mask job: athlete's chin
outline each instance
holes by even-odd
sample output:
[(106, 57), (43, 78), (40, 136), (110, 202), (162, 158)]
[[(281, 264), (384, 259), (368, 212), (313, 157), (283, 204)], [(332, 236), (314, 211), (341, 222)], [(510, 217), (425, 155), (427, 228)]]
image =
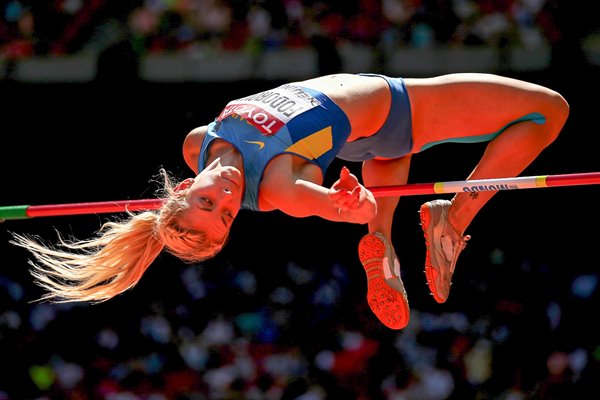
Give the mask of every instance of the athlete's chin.
[(221, 177), (226, 180), (232, 183), (239, 188), (243, 185), (242, 184), (243, 178), (240, 170), (234, 167), (230, 166), (224, 168), (221, 174)]

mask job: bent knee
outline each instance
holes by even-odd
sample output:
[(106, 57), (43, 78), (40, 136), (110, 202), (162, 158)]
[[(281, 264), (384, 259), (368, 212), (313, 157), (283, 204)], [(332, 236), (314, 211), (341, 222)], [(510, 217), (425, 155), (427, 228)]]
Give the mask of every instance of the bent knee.
[(570, 107), (564, 96), (552, 90), (545, 105), (543, 113), (546, 119), (548, 138), (549, 143), (553, 141), (557, 138), (564, 126), (568, 118), (570, 111)]

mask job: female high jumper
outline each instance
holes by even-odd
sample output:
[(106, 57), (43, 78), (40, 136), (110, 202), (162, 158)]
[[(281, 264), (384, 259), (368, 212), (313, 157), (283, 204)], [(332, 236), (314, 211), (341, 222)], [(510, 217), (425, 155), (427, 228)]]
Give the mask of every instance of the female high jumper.
[[(160, 209), (128, 214), (124, 219), (107, 222), (92, 239), (80, 240), (60, 239), (56, 245), (47, 245), (32, 237), (15, 234), (13, 243), (29, 250), (34, 256), (32, 272), (36, 282), (45, 290), (44, 299), (58, 302), (79, 301), (105, 301), (133, 287), (163, 248), (189, 264), (215, 256), (225, 245), (233, 222), (240, 209), (260, 211), (279, 210), (293, 217), (318, 216), (331, 221), (367, 224), (368, 232), (358, 243), (358, 256), (366, 272), (368, 285), (367, 300), (372, 311), (383, 324), (392, 329), (403, 329), (409, 322), (409, 302), (401, 279), (400, 264), (391, 241), (393, 215), (399, 201), (399, 196), (374, 197), (368, 187), (407, 184), (411, 156), (439, 144), (451, 142), (465, 143), (488, 142), (484, 152), (467, 179), (475, 180), (518, 176), (558, 136), (568, 117), (569, 107), (564, 98), (554, 90), (532, 83), (492, 74), (458, 73), (428, 78), (397, 78), (374, 74), (336, 74), (286, 84), (229, 102), (211, 124), (192, 129), (183, 141), (183, 158), (195, 176), (176, 183), (163, 169), (165, 202)], [(470, 237), (464, 233), (479, 211), (498, 192), (486, 191), (475, 193), (458, 193), (450, 200), (435, 200), (424, 203), (419, 211), (426, 246), (425, 269), (428, 286), (436, 301), (442, 303), (447, 300), (457, 260)], [(344, 166), (332, 187), (322, 186), (326, 170), (335, 157), (351, 162), (362, 162), (362, 183)]]

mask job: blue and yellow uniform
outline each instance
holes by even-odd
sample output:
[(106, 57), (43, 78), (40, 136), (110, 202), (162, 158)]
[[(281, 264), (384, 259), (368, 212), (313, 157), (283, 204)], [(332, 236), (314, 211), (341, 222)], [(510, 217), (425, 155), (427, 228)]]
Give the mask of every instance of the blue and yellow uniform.
[(199, 171), (206, 166), (207, 150), (214, 139), (220, 138), (232, 144), (243, 155), (245, 182), (245, 190), (241, 208), (258, 210), (258, 197), (260, 184), (265, 167), (273, 157), (282, 154), (293, 154), (319, 166), (323, 174), (335, 157), (350, 161), (363, 161), (379, 156), (389, 158), (404, 156), (412, 149), (412, 138), (410, 105), (402, 79), (375, 75), (387, 80), (391, 88), (392, 104), (388, 118), (383, 127), (372, 136), (346, 143), (352, 129), (348, 117), (334, 102), (321, 92), (294, 84), (288, 84), (230, 102), (215, 121), (210, 124), (201, 148), (198, 164)]
[(214, 139), (221, 138), (232, 144), (243, 155), (245, 182), (245, 191), (242, 203), (242, 208), (258, 210), (258, 192), (264, 169), (273, 157), (286, 153), (293, 154), (319, 166), (324, 174), (331, 162), (345, 143), (351, 131), (349, 120), (343, 111), (325, 95), (319, 92), (293, 85), (285, 85), (270, 91), (264, 92), (231, 102), (216, 120), (210, 124), (201, 148), (199, 160), (199, 170), (204, 169), (208, 147)]
[[(377, 79), (385, 79), (390, 87), (391, 103), (388, 116), (382, 127), (374, 134), (347, 143), (351, 128), (348, 117), (334, 102), (321, 92), (295, 84), (288, 84), (230, 102), (215, 121), (208, 126), (208, 131), (202, 145), (198, 165), (200, 171), (205, 168), (208, 147), (214, 139), (219, 138), (231, 143), (244, 156), (245, 190), (241, 208), (258, 210), (258, 193), (264, 169), (272, 158), (281, 154), (293, 154), (319, 166), (324, 174), (334, 157), (349, 161), (360, 162), (375, 158), (399, 158), (411, 153), (413, 147), (411, 105), (403, 79), (376, 74), (359, 74)], [(546, 121), (540, 113), (531, 113), (510, 122), (497, 131), (474, 136), (449, 138), (424, 145), (419, 151), (441, 143), (456, 142), (470, 143), (489, 141), (496, 137), (511, 125), (523, 121), (532, 121), (542, 124)]]

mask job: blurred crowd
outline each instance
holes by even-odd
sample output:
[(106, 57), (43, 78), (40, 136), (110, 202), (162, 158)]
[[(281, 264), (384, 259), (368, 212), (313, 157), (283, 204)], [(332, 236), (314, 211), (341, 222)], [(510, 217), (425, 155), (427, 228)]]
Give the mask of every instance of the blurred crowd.
[(0, 22), (0, 54), (7, 59), (19, 59), (39, 55), (60, 55), (88, 51), (100, 52), (117, 41), (130, 40), (138, 55), (156, 52), (189, 50), (202, 45), (229, 50), (262, 51), (283, 47), (321, 46), (324, 41), (331, 45), (346, 43), (361, 44), (378, 48), (486, 45), (495, 47), (512, 46), (534, 47), (554, 43), (560, 39), (557, 0), (242, 0), (127, 0), (110, 2), (106, 0), (1, 0), (2, 18)]
[(222, 261), (185, 267), (165, 255), (134, 290), (101, 304), (64, 304), (30, 303), (39, 293), (24, 280), (20, 282), (0, 275), (0, 399), (106, 399), (110, 400), (229, 399), (270, 400), (409, 400), (486, 399), (509, 400), (544, 399), (581, 399), (594, 392), (600, 370), (600, 327), (588, 321), (595, 313), (599, 295), (597, 273), (570, 273), (566, 266), (550, 266), (528, 259), (517, 259), (497, 248), (487, 257), (488, 265), (478, 265), (478, 272), (453, 286), (454, 295), (464, 298), (459, 307), (439, 307), (437, 312), (413, 303), (410, 326), (400, 331), (388, 330), (373, 317), (364, 301), (363, 283), (349, 267), (337, 262), (310, 263), (294, 260), (264, 267), (237, 265)]

